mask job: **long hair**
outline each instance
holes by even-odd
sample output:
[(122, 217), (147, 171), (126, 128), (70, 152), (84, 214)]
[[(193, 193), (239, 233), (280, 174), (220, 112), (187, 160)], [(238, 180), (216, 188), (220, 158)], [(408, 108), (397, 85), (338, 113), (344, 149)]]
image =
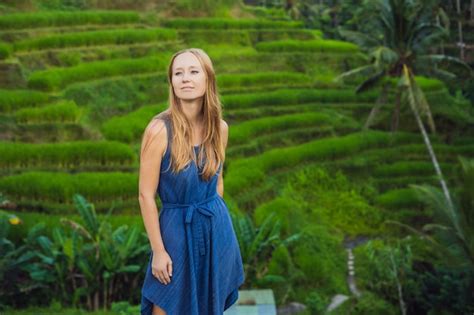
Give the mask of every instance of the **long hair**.
[[(202, 49), (196, 48), (188, 48), (176, 52), (172, 57), (168, 67), (169, 99), (168, 97), (169, 107), (152, 119), (168, 119), (172, 128), (171, 163), (172, 167), (172, 171), (176, 173), (187, 167), (190, 162), (194, 161), (198, 166), (202, 168), (201, 176), (206, 181), (216, 174), (220, 164), (224, 159), (225, 149), (223, 145), (221, 131), (222, 107), (217, 89), (216, 79), (214, 70), (211, 59)], [(202, 108), (204, 132), (202, 143), (199, 148), (198, 155), (196, 158), (192, 138), (192, 128), (182, 109), (180, 100), (174, 92), (172, 84), (172, 69), (173, 63), (176, 57), (184, 52), (189, 52), (195, 55), (199, 61), (206, 75), (207, 79), (206, 91), (203, 97), (203, 104)]]

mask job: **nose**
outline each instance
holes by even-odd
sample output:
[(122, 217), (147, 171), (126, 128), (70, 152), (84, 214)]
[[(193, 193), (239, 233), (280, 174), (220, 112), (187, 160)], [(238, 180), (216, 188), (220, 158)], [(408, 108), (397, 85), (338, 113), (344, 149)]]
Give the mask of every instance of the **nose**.
[(183, 81), (188, 81), (188, 76), (187, 72), (184, 72), (182, 78)]

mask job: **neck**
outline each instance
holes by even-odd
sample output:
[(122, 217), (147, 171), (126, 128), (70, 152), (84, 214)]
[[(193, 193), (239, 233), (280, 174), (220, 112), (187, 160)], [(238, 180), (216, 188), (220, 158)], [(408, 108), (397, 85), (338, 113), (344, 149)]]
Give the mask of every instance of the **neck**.
[(181, 107), (185, 116), (193, 127), (196, 127), (201, 125), (203, 118), (202, 109), (203, 105), (202, 98), (197, 98), (199, 99), (189, 100), (181, 100)]

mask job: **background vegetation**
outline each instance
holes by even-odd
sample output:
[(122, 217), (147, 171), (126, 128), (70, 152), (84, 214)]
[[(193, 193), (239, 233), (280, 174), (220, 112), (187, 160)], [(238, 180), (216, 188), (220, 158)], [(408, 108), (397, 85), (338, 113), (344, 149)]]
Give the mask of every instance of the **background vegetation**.
[[(212, 58), (230, 132), (224, 171), (226, 200), (242, 252), (246, 276), (242, 289), (272, 288), (279, 308), (298, 302), (306, 307), (300, 314), (471, 314), (474, 310), (474, 214), (474, 86), (472, 82), (474, 1), (338, 0), (261, 1), (119, 0), (7, 0), (0, 4), (0, 238), (0, 312), (10, 314), (137, 314), (140, 292), (150, 249), (137, 202), (138, 156), (141, 135), (150, 118), (167, 107), (166, 67), (173, 52), (184, 47), (202, 47)], [(337, 295), (342, 302), (333, 304)]]

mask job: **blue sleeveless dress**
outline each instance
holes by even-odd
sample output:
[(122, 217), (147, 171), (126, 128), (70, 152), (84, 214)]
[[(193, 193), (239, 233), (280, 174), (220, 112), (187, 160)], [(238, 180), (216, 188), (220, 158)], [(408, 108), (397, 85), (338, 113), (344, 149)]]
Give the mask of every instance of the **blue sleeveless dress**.
[[(217, 172), (208, 182), (204, 181), (198, 173), (203, 169), (193, 162), (175, 175), (168, 166), (171, 161), (171, 122), (164, 118), (168, 136), (168, 146), (162, 160), (158, 188), (158, 193), (163, 206), (159, 211), (159, 222), (164, 245), (173, 263), (173, 270), (170, 284), (163, 284), (151, 273), (151, 264), (153, 252), (151, 252), (141, 292), (141, 315), (152, 315), (153, 304), (157, 305), (169, 315), (222, 315), (224, 311), (238, 300), (238, 289), (244, 282), (244, 270), (239, 246), (226, 203), (217, 193), (218, 176), (222, 169), (222, 163)], [(200, 146), (195, 146), (194, 149), (197, 155)]]

